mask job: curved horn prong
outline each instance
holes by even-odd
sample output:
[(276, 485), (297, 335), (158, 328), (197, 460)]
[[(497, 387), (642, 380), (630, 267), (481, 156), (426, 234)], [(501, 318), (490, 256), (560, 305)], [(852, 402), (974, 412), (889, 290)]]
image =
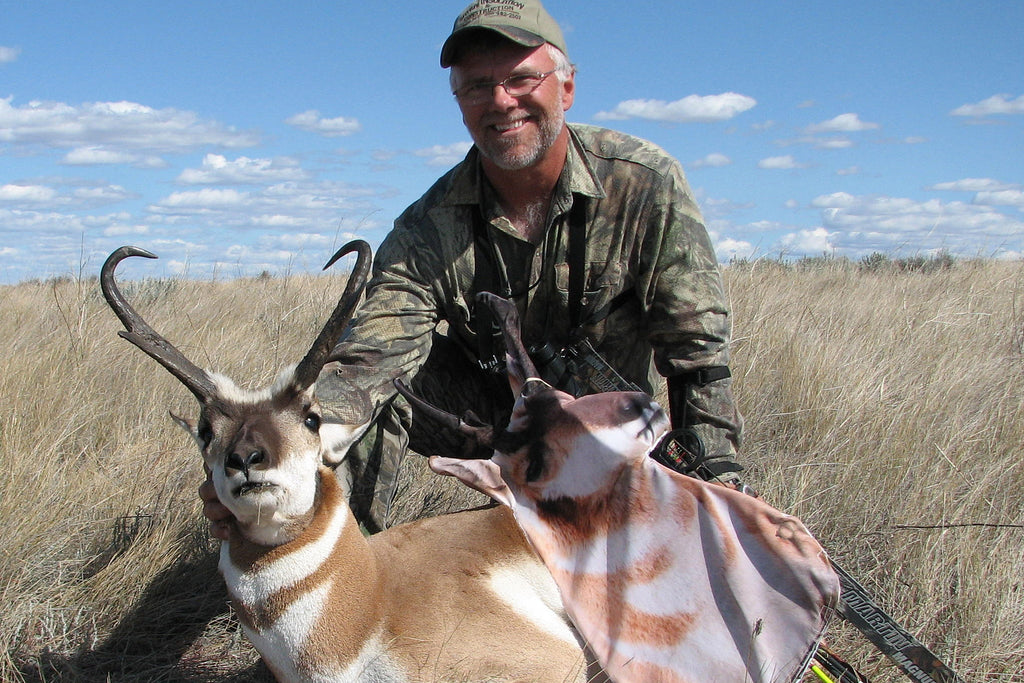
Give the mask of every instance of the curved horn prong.
[(488, 292), (477, 293), (476, 299), (478, 305), (482, 304), (488, 306), (501, 325), (507, 353), (514, 363), (518, 364), (524, 374), (524, 378), (539, 376), (537, 370), (522, 341), (518, 311), (514, 302)]
[(209, 374), (194, 364), (164, 338), (152, 329), (127, 301), (116, 284), (114, 273), (117, 265), (126, 258), (136, 256), (155, 259), (155, 255), (143, 249), (132, 246), (122, 246), (109, 255), (102, 267), (100, 281), (102, 291), (108, 304), (127, 329), (118, 334), (132, 343), (159, 363), (187, 387), (201, 403), (217, 394), (215, 386)]
[(349, 277), (346, 288), (334, 310), (309, 350), (296, 368), (295, 375), (297, 386), (301, 391), (313, 385), (327, 360), (330, 352), (353, 315), (367, 281), (371, 260), (371, 248), (365, 240), (353, 240), (339, 249), (324, 266), (325, 270), (346, 254), (357, 251), (357, 261)]
[(444, 426), (471, 438), (480, 446), (493, 448), (494, 438), (494, 427), (483, 424), (471, 424), (453, 414), (447, 412), (427, 402), (418, 396), (400, 379), (395, 379), (393, 383), (398, 392), (409, 401), (413, 407), (422, 411), (429, 417)]

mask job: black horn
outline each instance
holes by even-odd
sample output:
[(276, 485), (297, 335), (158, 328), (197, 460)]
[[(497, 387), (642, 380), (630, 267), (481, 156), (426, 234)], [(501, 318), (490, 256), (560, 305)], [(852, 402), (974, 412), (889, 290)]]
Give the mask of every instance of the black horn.
[(296, 384), (301, 391), (313, 385), (327, 360), (330, 352), (353, 315), (367, 281), (371, 262), (371, 248), (365, 240), (353, 240), (339, 249), (324, 266), (324, 271), (345, 255), (353, 252), (357, 252), (357, 261), (349, 278), (345, 289), (334, 310), (304, 358), (300, 361), (295, 371)]
[(429, 417), (438, 422), (443, 426), (469, 437), (479, 446), (486, 447), (494, 447), (494, 428), (475, 419), (471, 422), (443, 410), (427, 402), (418, 396), (400, 379), (395, 379), (393, 383), (398, 392), (407, 399), (414, 408), (420, 410)]
[(102, 267), (100, 281), (102, 292), (107, 302), (127, 329), (118, 333), (158, 362), (187, 387), (199, 401), (205, 403), (217, 393), (215, 386), (209, 374), (194, 364), (163, 337), (153, 330), (127, 301), (116, 284), (114, 272), (118, 264), (127, 257), (136, 256), (156, 259), (155, 255), (143, 249), (132, 246), (122, 246), (109, 255)]
[(476, 299), (477, 305), (486, 305), (500, 324), (509, 360), (522, 371), (524, 379), (539, 376), (536, 368), (528, 353), (522, 340), (521, 335), (518, 311), (514, 302), (488, 292), (477, 293)]

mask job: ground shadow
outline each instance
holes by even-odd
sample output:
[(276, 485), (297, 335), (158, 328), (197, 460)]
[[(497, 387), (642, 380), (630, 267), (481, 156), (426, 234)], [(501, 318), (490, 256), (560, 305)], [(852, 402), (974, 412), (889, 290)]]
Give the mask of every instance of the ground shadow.
[(70, 656), (43, 652), (35, 662), (25, 665), (20, 672), (28, 682), (74, 681), (93, 682), (108, 681), (137, 682), (164, 681), (180, 683), (249, 682), (270, 683), (274, 680), (252, 647), (242, 636), (228, 604), (225, 586), (216, 568), (217, 556), (212, 550), (203, 550), (191, 558), (182, 558), (162, 572), (151, 582), (139, 600), (105, 639)]

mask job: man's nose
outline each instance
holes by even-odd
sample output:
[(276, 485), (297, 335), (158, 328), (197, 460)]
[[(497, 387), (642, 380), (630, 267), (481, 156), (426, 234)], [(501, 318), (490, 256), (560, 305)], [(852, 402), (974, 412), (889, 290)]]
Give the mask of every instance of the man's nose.
[(518, 106), (518, 98), (513, 96), (508, 93), (503, 84), (497, 83), (492, 89), (491, 98), (487, 103), (492, 107), (504, 110)]

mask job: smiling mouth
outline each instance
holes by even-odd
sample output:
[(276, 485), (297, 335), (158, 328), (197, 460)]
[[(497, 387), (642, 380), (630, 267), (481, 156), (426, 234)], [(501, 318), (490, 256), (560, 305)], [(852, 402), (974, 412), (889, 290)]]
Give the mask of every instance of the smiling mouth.
[(503, 134), (517, 131), (524, 127), (529, 118), (522, 118), (514, 121), (492, 124), (491, 128), (500, 134)]

